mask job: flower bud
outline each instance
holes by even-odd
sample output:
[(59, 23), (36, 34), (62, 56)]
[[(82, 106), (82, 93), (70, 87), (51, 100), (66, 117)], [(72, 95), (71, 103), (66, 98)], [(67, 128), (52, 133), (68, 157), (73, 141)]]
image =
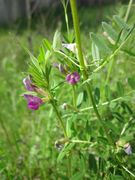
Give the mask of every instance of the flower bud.
[(65, 110), (66, 110), (68, 106), (67, 103), (63, 103), (61, 106), (62, 109)]
[(54, 64), (53, 62), (53, 67), (57, 68), (61, 73), (65, 74), (66, 72), (66, 71), (63, 65), (55, 62)]
[(34, 91), (36, 86), (32, 84), (32, 82), (29, 76), (23, 79), (23, 83), (25, 87), (28, 91)]
[(74, 72), (70, 74), (69, 73), (66, 77), (66, 81), (70, 84), (73, 85), (78, 84), (76, 83), (80, 80), (80, 76), (78, 72)]

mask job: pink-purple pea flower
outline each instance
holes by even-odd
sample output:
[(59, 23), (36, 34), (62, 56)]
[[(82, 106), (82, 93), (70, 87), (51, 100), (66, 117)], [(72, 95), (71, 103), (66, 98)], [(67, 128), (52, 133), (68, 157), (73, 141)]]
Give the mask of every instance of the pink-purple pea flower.
[(66, 76), (66, 80), (69, 84), (73, 85), (78, 84), (76, 83), (80, 80), (80, 76), (78, 72), (74, 72), (72, 73), (71, 73)]
[(36, 96), (25, 94), (24, 93), (24, 98), (27, 100), (28, 104), (28, 108), (34, 110), (40, 109), (39, 108), (39, 106), (43, 103), (42, 99)]
[[(23, 95), (25, 99), (26, 99), (28, 104), (28, 108), (33, 110), (37, 110), (42, 103), (43, 103), (42, 99), (36, 96), (34, 96), (29, 94), (25, 94)], [(29, 91), (37, 91), (38, 88), (34, 85), (33, 85), (31, 80), (30, 77), (26, 77), (23, 81), (25, 88)]]
[(34, 91), (35, 89), (34, 90), (35, 87), (32, 83), (32, 82), (29, 76), (23, 79), (23, 83), (25, 87), (28, 91)]

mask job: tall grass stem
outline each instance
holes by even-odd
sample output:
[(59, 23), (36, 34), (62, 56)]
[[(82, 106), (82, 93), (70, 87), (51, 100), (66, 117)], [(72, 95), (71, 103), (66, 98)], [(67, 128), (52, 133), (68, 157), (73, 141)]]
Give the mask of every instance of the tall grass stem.
[[(78, 50), (78, 59), (81, 67), (80, 71), (81, 70), (83, 77), (83, 78), (85, 82), (88, 78), (88, 75), (83, 56), (82, 49), (80, 33), (79, 21), (77, 7), (76, 0), (70, 0), (70, 4), (72, 13), (73, 22), (75, 34), (77, 48)], [(92, 105), (98, 120), (99, 120), (100, 125), (102, 126), (105, 132), (107, 137), (110, 144), (113, 144), (112, 140), (108, 133), (108, 129), (105, 127), (101, 117), (96, 106), (96, 104), (94, 98), (92, 94), (92, 88), (90, 84), (88, 83), (86, 83), (86, 88), (88, 96), (91, 101)]]
[(133, 0), (130, 0), (128, 6), (127, 11), (125, 17), (125, 22), (127, 22), (131, 8), (132, 6)]

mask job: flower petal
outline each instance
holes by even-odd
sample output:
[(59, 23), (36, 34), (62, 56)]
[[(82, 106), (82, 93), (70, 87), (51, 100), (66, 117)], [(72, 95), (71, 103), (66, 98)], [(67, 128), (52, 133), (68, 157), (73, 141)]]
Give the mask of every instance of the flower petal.
[(40, 109), (39, 108), (39, 104), (35, 103), (37, 102), (32, 102), (32, 101), (28, 103), (28, 108), (34, 110)]
[(34, 91), (34, 85), (32, 85), (32, 82), (30, 78), (28, 77), (27, 77), (23, 79), (23, 81), (25, 88), (29, 91)]
[(128, 143), (124, 145), (124, 150), (127, 155), (131, 155), (132, 153), (132, 148), (130, 144)]
[(24, 93), (24, 98), (27, 100), (28, 104), (28, 108), (33, 110), (37, 110), (42, 103), (43, 105), (43, 103), (42, 99), (36, 96), (25, 94)]
[(53, 67), (57, 68), (61, 73), (65, 74), (66, 72), (66, 71), (63, 65), (56, 62), (54, 62), (53, 65)]
[(70, 84), (74, 85), (75, 84), (80, 80), (80, 76), (78, 72), (74, 72), (72, 73), (67, 75), (66, 77), (66, 81)]

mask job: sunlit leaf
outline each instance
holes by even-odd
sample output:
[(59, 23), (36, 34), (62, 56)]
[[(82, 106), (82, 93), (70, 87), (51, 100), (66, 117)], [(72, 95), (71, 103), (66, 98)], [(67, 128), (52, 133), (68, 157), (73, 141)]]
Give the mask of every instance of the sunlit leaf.
[(96, 66), (99, 66), (100, 56), (99, 50), (97, 46), (96, 46), (94, 42), (92, 42), (92, 55), (94, 62)]
[(96, 45), (100, 51), (106, 55), (110, 54), (111, 52), (110, 48), (108, 47), (106, 43), (103, 39), (104, 38), (102, 38), (97, 35), (93, 33), (90, 34), (92, 40)]
[(113, 27), (105, 22), (102, 22), (102, 25), (104, 30), (108, 35), (108, 36), (114, 40), (115, 41), (117, 41), (118, 37), (118, 36), (117, 32), (113, 29)]

